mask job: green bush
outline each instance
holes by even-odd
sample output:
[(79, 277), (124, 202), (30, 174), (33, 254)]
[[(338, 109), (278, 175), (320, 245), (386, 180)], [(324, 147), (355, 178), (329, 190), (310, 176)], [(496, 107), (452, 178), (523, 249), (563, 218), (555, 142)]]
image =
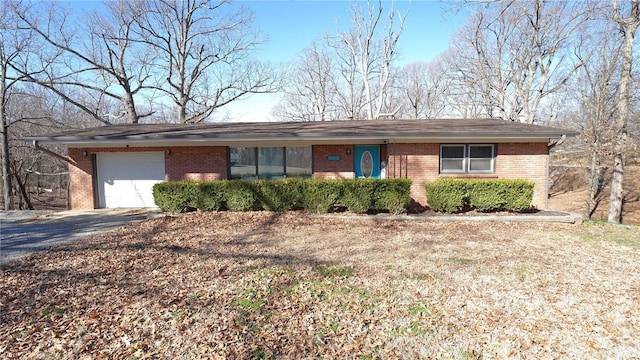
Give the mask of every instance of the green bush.
[(500, 210), (504, 208), (506, 199), (505, 192), (505, 187), (502, 182), (495, 180), (486, 181), (480, 180), (468, 180), (468, 203), (471, 208), (481, 212), (488, 212)]
[(426, 183), (425, 186), (427, 201), (429, 205), (434, 211), (452, 213), (460, 212), (464, 207), (467, 202), (468, 194), (468, 181), (444, 178), (442, 178), (430, 183)]
[(505, 196), (505, 209), (511, 211), (524, 211), (530, 209), (533, 199), (533, 195), (535, 183), (527, 180), (517, 179), (519, 180), (512, 180), (507, 184), (505, 184), (506, 189)]
[(228, 181), (224, 180), (219, 181), (210, 181), (198, 183), (197, 190), (197, 197), (195, 205), (198, 209), (205, 211), (218, 211), (225, 208), (225, 195), (228, 185)]
[(425, 184), (428, 204), (433, 210), (442, 212), (453, 213), (459, 212), (467, 206), (478, 211), (486, 212), (502, 210), (513, 211), (524, 211), (531, 207), (534, 183), (530, 181), (516, 179), (484, 180), (443, 179)]
[(304, 196), (304, 180), (300, 179), (292, 178), (281, 180), (261, 180), (256, 182), (257, 192), (258, 199), (262, 208), (269, 211), (277, 211), (279, 212), (302, 208)]
[(410, 203), (411, 199), (410, 193), (412, 181), (409, 179), (388, 179), (375, 181), (374, 200), (374, 207), (378, 210), (386, 210), (393, 214), (399, 214), (406, 211), (406, 206)]
[(158, 183), (153, 186), (153, 194), (156, 205), (163, 211), (174, 212), (184, 212), (196, 210), (197, 187), (197, 183), (190, 181), (177, 181), (175, 182), (168, 182)]
[(342, 184), (340, 180), (309, 179), (306, 183), (303, 205), (306, 210), (315, 213), (328, 213), (331, 208), (337, 203), (341, 196)]
[(182, 212), (198, 209), (205, 211), (216, 211), (224, 209), (235, 211), (246, 211), (260, 208), (271, 211), (286, 211), (296, 209), (304, 209), (316, 213), (327, 213), (336, 205), (343, 205), (355, 213), (366, 213), (369, 209), (386, 210), (395, 214), (403, 212), (410, 199), (411, 181), (406, 179), (377, 180), (371, 179), (355, 179), (333, 180), (291, 178), (293, 179), (252, 181), (236, 180), (223, 180), (203, 182), (182, 181), (161, 183), (154, 186), (154, 196), (156, 203), (163, 211)]
[(258, 199), (256, 193), (257, 186), (255, 186), (253, 182), (241, 180), (228, 180), (224, 196), (225, 204), (227, 209), (233, 211), (246, 211), (253, 210), (256, 206)]
[(374, 195), (376, 180), (370, 179), (348, 179), (342, 181), (342, 188), (339, 204), (346, 206), (349, 211), (355, 213), (366, 213), (374, 204)]

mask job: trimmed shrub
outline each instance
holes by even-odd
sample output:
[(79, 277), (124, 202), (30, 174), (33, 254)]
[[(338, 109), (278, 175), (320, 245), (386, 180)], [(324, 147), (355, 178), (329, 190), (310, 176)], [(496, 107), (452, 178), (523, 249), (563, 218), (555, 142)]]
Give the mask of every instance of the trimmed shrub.
[(269, 211), (275, 211), (282, 212), (302, 208), (304, 193), (304, 180), (300, 179), (293, 178), (281, 180), (261, 180), (256, 182), (258, 200), (262, 208)]
[(182, 212), (198, 209), (205, 211), (216, 211), (224, 209), (235, 211), (246, 211), (260, 208), (271, 211), (286, 211), (296, 209), (304, 209), (316, 213), (327, 213), (337, 204), (343, 205), (355, 213), (366, 213), (369, 209), (386, 210), (395, 214), (403, 212), (410, 199), (411, 181), (406, 179), (375, 180), (371, 179), (355, 179), (333, 180), (291, 178), (293, 179), (252, 181), (238, 180), (220, 180), (204, 182), (182, 181), (160, 183), (154, 186), (154, 196), (156, 203), (163, 211)]
[(256, 194), (257, 186), (254, 186), (254, 183), (250, 181), (238, 180), (228, 180), (224, 196), (225, 204), (227, 209), (233, 211), (247, 211), (255, 209), (258, 201)]
[(406, 211), (406, 206), (410, 203), (411, 199), (410, 193), (412, 181), (409, 179), (387, 179), (385, 180), (378, 180), (374, 182), (374, 207), (378, 210), (386, 210), (393, 214), (399, 214)]
[(533, 199), (533, 195), (535, 183), (527, 180), (517, 179), (519, 180), (512, 180), (507, 184), (505, 184), (506, 191), (505, 192), (505, 209), (511, 211), (524, 211), (530, 209)]
[(486, 212), (502, 210), (513, 211), (524, 211), (531, 207), (534, 183), (530, 181), (517, 179), (484, 180), (440, 179), (430, 183), (425, 184), (425, 188), (429, 205), (433, 210), (442, 212), (453, 213), (459, 212), (466, 206), (481, 212)]
[(504, 208), (506, 199), (505, 192), (505, 187), (503, 183), (497, 180), (484, 181), (482, 180), (468, 180), (468, 203), (471, 208), (481, 212), (488, 212), (500, 210)]
[(328, 213), (330, 209), (334, 206), (341, 197), (342, 183), (340, 180), (311, 179), (306, 182), (303, 205), (306, 210), (315, 213)]
[(197, 190), (197, 197), (195, 205), (198, 209), (205, 211), (218, 211), (225, 208), (225, 195), (228, 185), (228, 181), (224, 180), (218, 181), (210, 181), (198, 183)]
[(163, 211), (174, 212), (184, 212), (196, 210), (197, 187), (197, 183), (190, 181), (176, 181), (174, 182), (166, 182), (158, 183), (153, 186), (153, 194), (156, 205)]
[(376, 181), (378, 180), (368, 179), (347, 179), (342, 181), (342, 192), (339, 200), (339, 204), (346, 206), (349, 211), (355, 213), (365, 213), (374, 206), (374, 196)]
[(428, 204), (434, 211), (452, 213), (460, 212), (464, 207), (467, 202), (468, 194), (467, 188), (468, 186), (468, 181), (444, 178), (442, 178), (433, 182), (425, 184), (426, 195)]

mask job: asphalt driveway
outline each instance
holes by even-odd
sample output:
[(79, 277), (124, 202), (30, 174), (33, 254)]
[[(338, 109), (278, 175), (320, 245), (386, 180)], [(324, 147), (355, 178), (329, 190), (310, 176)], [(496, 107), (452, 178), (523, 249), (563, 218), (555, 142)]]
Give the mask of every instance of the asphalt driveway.
[(53, 246), (77, 240), (90, 235), (108, 231), (132, 222), (141, 221), (159, 214), (157, 209), (101, 209), (100, 210), (82, 211), (45, 212), (33, 211), (16, 211), (0, 212), (0, 266), (10, 261)]

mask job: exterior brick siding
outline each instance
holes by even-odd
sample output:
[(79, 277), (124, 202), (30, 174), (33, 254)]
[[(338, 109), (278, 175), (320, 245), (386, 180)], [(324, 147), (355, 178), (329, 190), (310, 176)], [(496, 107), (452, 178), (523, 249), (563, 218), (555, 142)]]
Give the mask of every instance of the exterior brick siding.
[(215, 147), (176, 147), (171, 149), (171, 155), (165, 157), (165, 161), (166, 181), (184, 180), (205, 181), (227, 179), (227, 175), (228, 147), (217, 146)]
[(423, 183), (436, 180), (439, 176), (439, 144), (397, 144), (389, 143), (389, 155), (387, 171), (387, 177), (391, 179), (396, 178), (408, 178), (412, 180), (411, 195), (414, 200), (422, 205), (427, 205), (426, 197)]
[[(313, 178), (322, 179), (343, 179), (354, 178), (354, 145), (315, 145), (312, 147), (313, 159)], [(329, 160), (330, 156), (337, 156), (339, 160)]]
[(75, 161), (75, 165), (70, 163), (69, 167), (70, 195), (71, 209), (94, 209), (94, 203), (93, 176), (92, 157), (91, 155), (84, 157), (82, 153), (84, 149), (68, 148), (68, 156)]
[[(424, 183), (435, 180), (441, 177), (472, 178), (527, 179), (535, 182), (533, 204), (537, 208), (546, 208), (547, 198), (547, 172), (548, 150), (546, 143), (497, 143), (496, 170), (495, 174), (479, 175), (463, 175), (439, 174), (439, 144), (391, 144), (381, 146), (381, 161), (387, 160), (386, 178), (409, 178), (413, 181), (411, 193), (414, 200), (423, 205), (427, 204), (424, 188)], [(165, 155), (165, 181), (188, 180), (198, 181), (228, 179), (228, 148), (223, 146), (210, 147), (170, 147), (171, 155)], [(164, 152), (168, 148), (139, 148), (69, 148), (69, 155), (76, 163), (70, 166), (71, 205), (73, 209), (93, 209), (95, 205), (93, 182), (93, 154), (111, 152), (137, 152), (160, 151)], [(342, 179), (354, 177), (354, 145), (313, 145), (313, 177), (323, 179)], [(87, 157), (82, 155), (83, 150), (89, 152)], [(328, 160), (337, 156), (339, 160)]]
[(548, 178), (548, 147), (546, 143), (505, 143), (503, 144), (498, 144), (497, 150), (496, 167), (496, 173), (500, 178), (507, 179), (527, 179), (535, 182), (533, 200), (533, 206), (539, 209), (546, 209), (547, 205), (548, 189), (547, 190)]

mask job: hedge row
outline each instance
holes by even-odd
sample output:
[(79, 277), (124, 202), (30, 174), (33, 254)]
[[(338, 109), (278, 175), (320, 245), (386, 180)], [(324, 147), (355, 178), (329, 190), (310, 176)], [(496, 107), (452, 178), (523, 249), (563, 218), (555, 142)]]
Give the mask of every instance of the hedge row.
[(295, 179), (250, 181), (236, 180), (224, 180), (204, 182), (181, 181), (157, 183), (153, 189), (154, 201), (163, 211), (184, 212), (196, 210), (211, 211), (225, 210), (240, 211), (257, 210), (282, 211), (305, 209), (315, 213), (328, 213), (334, 206), (341, 205), (347, 207), (350, 212), (363, 213), (371, 209), (388, 211), (397, 214), (405, 211), (405, 207), (410, 201), (410, 191), (411, 181), (407, 179), (389, 179), (383, 180), (361, 179), (329, 180), (293, 178)]
[(464, 209), (469, 208), (484, 212), (504, 210), (509, 211), (523, 211), (531, 208), (533, 193), (534, 183), (530, 181), (517, 179), (513, 180), (500, 179), (492, 180), (481, 180), (439, 179), (433, 182), (425, 184), (427, 199), (430, 208), (438, 212), (457, 213)]

